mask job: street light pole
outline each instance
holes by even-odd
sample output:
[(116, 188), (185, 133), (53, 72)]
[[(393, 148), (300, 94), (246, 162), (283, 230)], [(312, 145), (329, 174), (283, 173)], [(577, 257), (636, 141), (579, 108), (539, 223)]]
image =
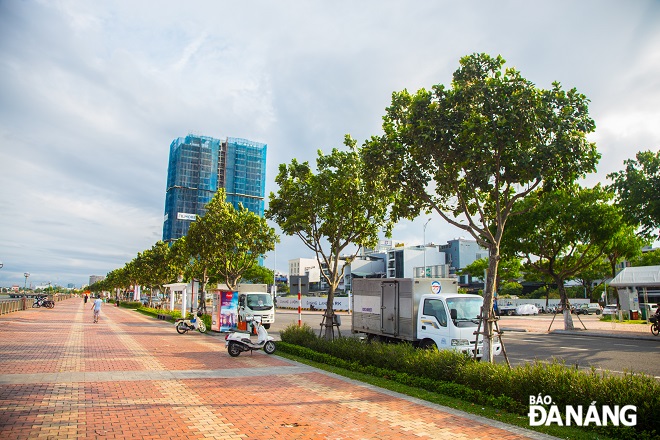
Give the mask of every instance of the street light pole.
[(25, 272), (24, 275), (25, 279), (24, 290), (24, 294), (26, 294), (26, 290), (27, 280), (30, 275), (29, 273)]
[(424, 265), (423, 269), (424, 273), (424, 278), (426, 278), (426, 243), (425, 234), (426, 228), (428, 224), (431, 220), (431, 218), (429, 218), (426, 222), (423, 227), (423, 257)]

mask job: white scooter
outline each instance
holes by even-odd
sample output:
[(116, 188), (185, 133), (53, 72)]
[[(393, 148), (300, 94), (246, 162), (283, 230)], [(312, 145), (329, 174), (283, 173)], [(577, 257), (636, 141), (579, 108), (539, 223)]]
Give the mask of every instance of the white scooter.
[(205, 333), (207, 329), (205, 324), (201, 317), (193, 317), (189, 319), (177, 319), (175, 323), (176, 329), (179, 334), (183, 334), (190, 330), (197, 330), (201, 333)]
[(276, 348), (273, 337), (269, 336), (266, 330), (259, 319), (252, 319), (248, 318), (248, 324), (251, 320), (257, 328), (257, 340), (255, 343), (250, 337), (250, 333), (242, 332), (236, 332), (228, 333), (225, 339), (225, 345), (230, 356), (235, 357), (239, 356), (241, 352), (253, 351), (262, 349), (268, 354), (274, 353)]

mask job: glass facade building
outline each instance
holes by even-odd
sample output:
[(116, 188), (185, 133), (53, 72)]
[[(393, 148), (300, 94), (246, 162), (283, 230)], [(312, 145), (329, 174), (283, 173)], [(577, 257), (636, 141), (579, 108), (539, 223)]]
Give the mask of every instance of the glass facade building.
[(249, 210), (260, 216), (264, 215), (266, 156), (267, 145), (239, 138), (228, 138), (224, 141), (204, 136), (191, 135), (178, 138), (171, 143), (169, 159), (163, 230), (163, 241), (171, 242), (187, 234), (189, 226), (196, 216), (205, 214), (205, 207), (219, 188), (225, 188), (228, 201), (238, 208), (240, 203)]

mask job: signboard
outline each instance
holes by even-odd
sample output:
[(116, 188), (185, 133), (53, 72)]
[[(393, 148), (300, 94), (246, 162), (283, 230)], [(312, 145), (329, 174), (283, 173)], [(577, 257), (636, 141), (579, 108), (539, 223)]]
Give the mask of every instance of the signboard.
[(192, 221), (196, 220), (196, 214), (179, 212), (177, 214), (177, 219), (180, 220), (192, 220)]
[(220, 306), (219, 315), (220, 331), (223, 332), (232, 331), (237, 329), (238, 305), (238, 292), (226, 290), (219, 291), (220, 299)]

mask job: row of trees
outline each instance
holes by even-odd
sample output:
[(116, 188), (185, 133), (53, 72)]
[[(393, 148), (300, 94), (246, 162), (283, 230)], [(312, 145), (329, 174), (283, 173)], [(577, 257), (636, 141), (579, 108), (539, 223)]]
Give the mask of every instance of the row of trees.
[[(383, 135), (370, 137), (360, 148), (348, 134), (343, 141), (347, 151), (334, 150), (326, 156), (319, 150), (314, 171), (307, 161), (280, 165), (276, 181), (280, 189), (270, 195), (266, 218), (275, 221), (286, 235), (296, 235), (316, 256), (330, 287), (325, 315), (326, 336), (332, 335), (334, 293), (343, 275), (343, 265), (338, 264), (340, 257), (350, 263), (363, 248), (375, 245), (381, 233), (389, 237), (395, 223), (433, 212), (470, 235), (489, 251), (483, 319), (486, 359), (492, 362), (493, 300), (500, 261), (524, 259), (528, 265), (561, 285), (606, 255), (612, 264), (636, 250), (659, 225), (660, 153), (643, 152), (626, 162), (626, 170), (607, 176), (615, 182), (607, 187), (581, 188), (576, 182), (595, 170), (600, 156), (595, 145), (586, 138), (596, 127), (588, 112), (588, 99), (575, 89), (565, 90), (556, 82), (547, 90), (538, 88), (513, 68), (505, 68), (503, 58), (475, 53), (462, 58), (449, 88), (439, 84), (412, 94), (406, 90), (395, 92), (383, 118)], [(224, 282), (231, 288), (256, 263), (253, 259), (272, 249), (277, 238), (262, 219), (240, 217), (225, 206), (223, 193), (212, 201), (205, 215), (192, 224), (188, 236), (177, 241), (169, 250), (170, 256), (162, 274), (150, 276), (137, 269), (107, 276), (115, 283), (134, 284), (158, 285), (173, 276)], [(572, 327), (572, 318), (567, 312), (564, 317), (566, 328)]]
[[(360, 149), (348, 135), (345, 140), (348, 152), (333, 150), (329, 156), (318, 152), (316, 174), (307, 163), (280, 164), (277, 193), (271, 193), (267, 217), (277, 222), (285, 234), (298, 236), (317, 256), (318, 262), (329, 269), (324, 275), (330, 287), (326, 317), (326, 335), (331, 335), (333, 293), (344, 272), (336, 264), (347, 244), (357, 245), (357, 251), (346, 256), (349, 263), (362, 246), (372, 246), (382, 231), (388, 237), (395, 222), (433, 212), (470, 235), (489, 251), (483, 319), (486, 359), (492, 362), (493, 300), (501, 260), (525, 259), (527, 266), (557, 282), (563, 302), (567, 301), (563, 284), (606, 256), (612, 264), (637, 252), (660, 222), (658, 206), (660, 156), (649, 152), (639, 153), (636, 160), (626, 161), (627, 169), (609, 176), (615, 183), (607, 187), (582, 188), (576, 182), (595, 170), (600, 157), (595, 145), (586, 138), (596, 127), (588, 112), (588, 99), (575, 89), (565, 90), (556, 82), (547, 90), (538, 88), (513, 68), (505, 68), (503, 58), (478, 53), (461, 59), (450, 88), (440, 84), (411, 94), (406, 90), (395, 93), (383, 119), (383, 134), (367, 140)], [(570, 312), (564, 315), (565, 327), (572, 328)]]
[[(273, 250), (279, 239), (272, 227), (268, 226), (266, 220), (241, 205), (237, 209), (230, 203), (226, 201), (226, 192), (221, 188), (206, 207), (206, 213), (191, 224), (187, 235), (175, 241), (171, 246), (161, 241), (154, 244), (152, 248), (138, 253), (136, 257), (122, 267), (108, 273), (105, 279), (90, 286), (90, 290), (95, 291), (127, 290), (132, 286), (141, 285), (149, 288), (152, 292), (156, 290), (162, 291), (165, 284), (183, 280), (200, 280), (201, 292), (205, 294), (207, 283), (225, 284), (229, 289), (235, 289), (241, 279), (261, 283), (270, 283), (273, 279), (273, 271), (260, 266), (258, 262), (267, 252)], [(199, 302), (204, 303), (204, 294)]]

